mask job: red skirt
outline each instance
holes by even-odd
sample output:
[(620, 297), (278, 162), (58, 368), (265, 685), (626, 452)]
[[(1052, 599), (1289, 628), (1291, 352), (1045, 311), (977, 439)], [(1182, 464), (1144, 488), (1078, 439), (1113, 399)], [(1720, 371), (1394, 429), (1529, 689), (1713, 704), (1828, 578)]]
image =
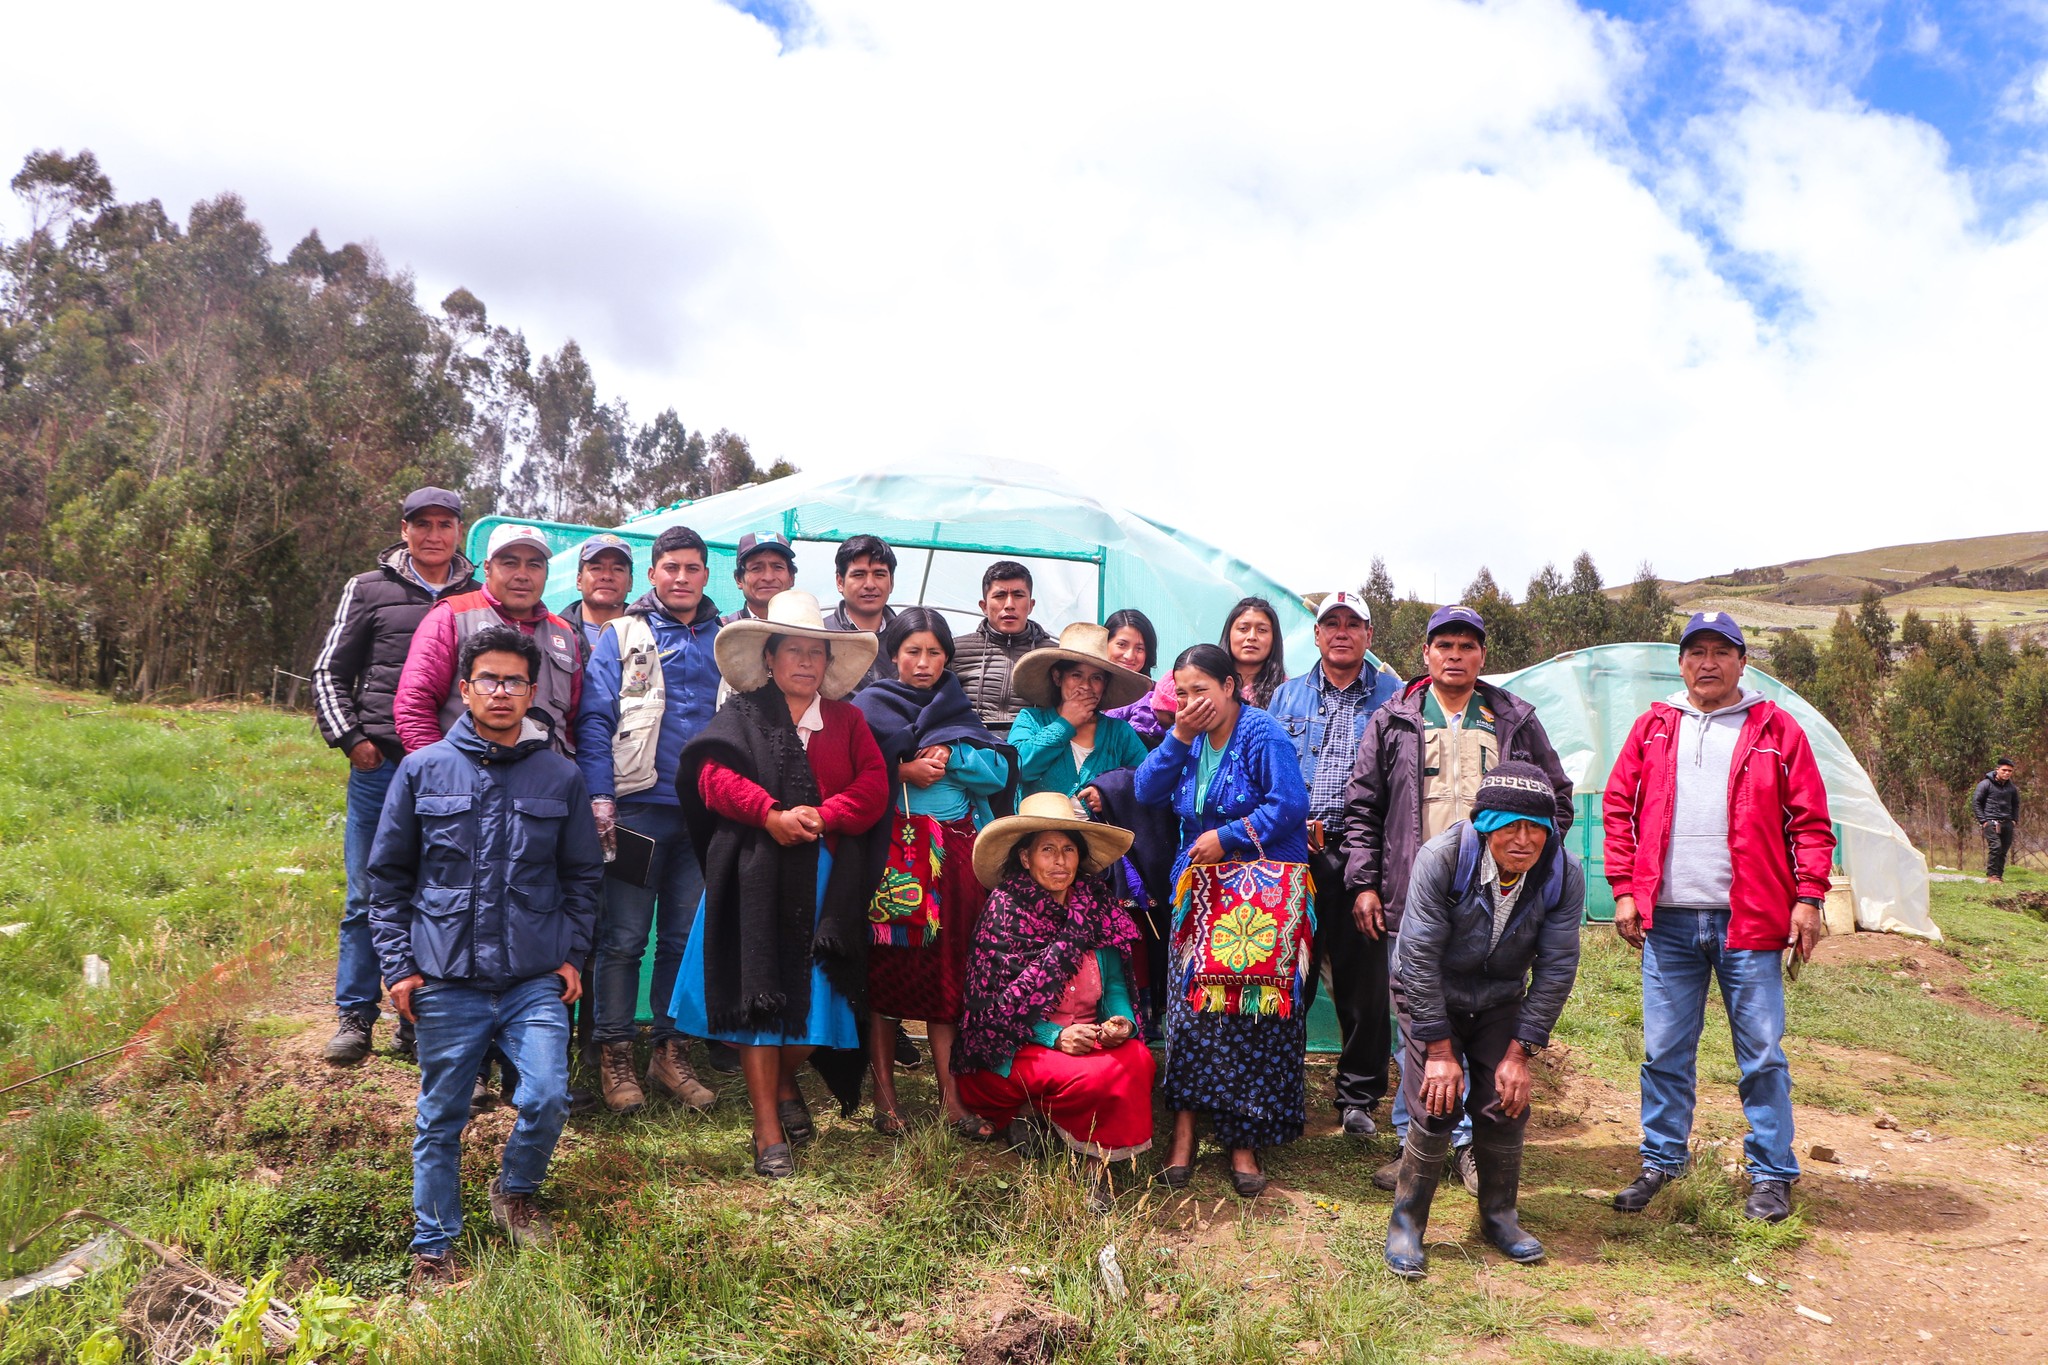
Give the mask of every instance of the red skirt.
[(889, 1017), (957, 1025), (962, 1007), (969, 946), (988, 894), (973, 873), (972, 858), (975, 831), (971, 815), (939, 825), (945, 842), (940, 884), (940, 931), (935, 946), (871, 945), (868, 951), (869, 1009)]
[(1072, 1150), (1104, 1160), (1132, 1158), (1150, 1147), (1154, 1133), (1152, 1094), (1156, 1062), (1141, 1039), (1078, 1057), (1029, 1043), (1016, 1053), (1008, 1078), (991, 1071), (968, 1072), (958, 1077), (959, 1096), (966, 1106), (1000, 1130), (1027, 1104), (1045, 1116)]

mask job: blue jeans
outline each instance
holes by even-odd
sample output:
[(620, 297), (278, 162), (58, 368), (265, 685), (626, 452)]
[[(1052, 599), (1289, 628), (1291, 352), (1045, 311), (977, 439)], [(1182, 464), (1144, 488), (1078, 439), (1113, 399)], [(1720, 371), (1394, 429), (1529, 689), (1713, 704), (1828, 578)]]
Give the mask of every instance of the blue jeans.
[(563, 982), (550, 975), (520, 983), (498, 994), (455, 982), (427, 982), (413, 993), (420, 1078), (413, 1149), (416, 1230), (411, 1246), (415, 1253), (437, 1255), (447, 1251), (460, 1233), (462, 1222), (460, 1187), (461, 1135), (469, 1119), (471, 1094), (484, 1058), (495, 1043), (512, 1062), (519, 1077), (513, 1100), (518, 1114), (502, 1153), (500, 1186), (505, 1194), (532, 1194), (541, 1184), (568, 1113), (568, 1012), (561, 999)]
[(1640, 1149), (1644, 1165), (1675, 1175), (1686, 1170), (1696, 1096), (1696, 1063), (1710, 977), (1719, 980), (1740, 1075), (1739, 1093), (1750, 1130), (1743, 1147), (1752, 1180), (1797, 1180), (1789, 1068), (1782, 1047), (1786, 1013), (1780, 951), (1727, 949), (1729, 913), (1656, 907), (1641, 960), (1645, 1059), (1641, 1068), (1643, 1142)]
[(676, 980), (688, 942), (691, 924), (704, 891), (703, 876), (678, 807), (631, 800), (618, 803), (616, 824), (655, 840), (647, 887), (638, 887), (608, 875), (604, 880), (595, 975), (596, 1016), (593, 1037), (600, 1043), (631, 1041), (635, 1036), (641, 965), (652, 932), (654, 939), (654, 966), (648, 994), (653, 1039), (658, 1042), (679, 1036), (670, 1011)]
[(382, 975), (369, 924), (369, 890), (367, 868), (375, 833), (397, 766), (387, 759), (376, 769), (365, 771), (350, 768), (347, 784), (344, 834), (345, 898), (339, 933), (335, 1002), (339, 1013), (359, 1015), (373, 1022), (378, 1017)]

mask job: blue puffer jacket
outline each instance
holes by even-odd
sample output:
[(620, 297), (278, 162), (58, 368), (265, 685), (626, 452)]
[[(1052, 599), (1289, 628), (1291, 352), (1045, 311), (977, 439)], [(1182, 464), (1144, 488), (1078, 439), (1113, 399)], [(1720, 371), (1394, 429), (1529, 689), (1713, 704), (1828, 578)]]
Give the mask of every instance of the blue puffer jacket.
[(1424, 845), (1415, 859), (1402, 928), (1395, 939), (1393, 969), (1409, 1004), (1407, 1027), (1417, 1039), (1428, 1043), (1451, 1036), (1448, 1012), (1477, 1012), (1520, 1000), (1516, 1039), (1545, 1046), (1575, 982), (1579, 959), (1585, 878), (1580, 860), (1553, 838), (1529, 874), (1497, 944), (1492, 943), (1492, 901), (1480, 879), (1481, 839), (1469, 822), (1460, 821)]
[[(652, 630), (661, 659), (665, 705), (656, 749), (654, 786), (622, 800), (676, 806), (675, 777), (683, 748), (706, 726), (714, 713), (721, 679), (714, 655), (714, 639), (721, 625), (715, 604), (708, 597), (701, 599), (692, 621), (686, 624), (669, 614), (650, 590), (628, 608), (628, 613), (644, 617)], [(576, 759), (591, 797), (615, 794), (612, 740), (617, 726), (621, 668), (617, 634), (609, 628), (600, 637), (585, 669), (583, 689), (575, 723)]]
[(518, 745), (506, 747), (481, 738), (465, 714), (444, 739), (403, 758), (391, 786), (370, 855), (371, 931), (387, 985), (415, 974), (498, 991), (585, 959), (593, 939), (603, 861), (587, 791), (574, 763), (548, 749), (548, 731), (530, 721)]
[[(1319, 757), (1328, 738), (1328, 708), (1321, 690), (1322, 670), (1319, 662), (1308, 673), (1285, 682), (1273, 695), (1267, 712), (1280, 722), (1294, 746), (1304, 782), (1312, 786)], [(1369, 654), (1361, 678), (1368, 696), (1355, 715), (1352, 734), (1338, 737), (1345, 753), (1347, 774), (1372, 714), (1400, 693), (1401, 679), (1374, 666), (1375, 661)]]

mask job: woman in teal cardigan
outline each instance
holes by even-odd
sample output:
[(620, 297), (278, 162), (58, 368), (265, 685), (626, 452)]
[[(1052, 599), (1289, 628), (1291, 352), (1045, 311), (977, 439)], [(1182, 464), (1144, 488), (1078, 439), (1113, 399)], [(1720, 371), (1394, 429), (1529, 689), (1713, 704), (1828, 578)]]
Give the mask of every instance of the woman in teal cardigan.
[(1009, 732), (1026, 795), (1049, 792), (1080, 798), (1099, 814), (1101, 800), (1089, 784), (1100, 774), (1139, 766), (1148, 756), (1143, 740), (1128, 722), (1103, 714), (1106, 710), (1124, 706), (1148, 694), (1150, 680), (1110, 658), (1108, 631), (1092, 623), (1076, 623), (1062, 631), (1058, 646), (1032, 650), (1019, 660), (1013, 673), (1012, 688), (1028, 703)]

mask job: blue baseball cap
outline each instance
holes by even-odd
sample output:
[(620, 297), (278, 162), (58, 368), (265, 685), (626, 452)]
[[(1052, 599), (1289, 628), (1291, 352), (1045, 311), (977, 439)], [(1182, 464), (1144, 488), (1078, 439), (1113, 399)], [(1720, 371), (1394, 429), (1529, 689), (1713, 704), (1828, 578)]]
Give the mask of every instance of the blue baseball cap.
[(589, 536), (579, 545), (578, 558), (579, 564), (586, 564), (604, 552), (614, 552), (623, 556), (628, 567), (632, 566), (633, 556), (631, 546), (620, 537), (607, 531)]
[(1469, 607), (1461, 605), (1440, 606), (1430, 617), (1425, 637), (1426, 642), (1442, 630), (1454, 627), (1461, 627), (1475, 632), (1483, 644), (1486, 637), (1486, 629), (1483, 619), (1478, 612)]
[(1680, 645), (1681, 649), (1699, 633), (1713, 633), (1722, 636), (1746, 655), (1747, 649), (1746, 640), (1741, 629), (1732, 616), (1724, 612), (1715, 611), (1694, 614), (1690, 617), (1681, 636)]
[(759, 553), (770, 552), (778, 553), (794, 566), (795, 560), (794, 552), (786, 537), (779, 533), (771, 532), (758, 534), (750, 532), (743, 535), (737, 543), (735, 562), (737, 568)]

